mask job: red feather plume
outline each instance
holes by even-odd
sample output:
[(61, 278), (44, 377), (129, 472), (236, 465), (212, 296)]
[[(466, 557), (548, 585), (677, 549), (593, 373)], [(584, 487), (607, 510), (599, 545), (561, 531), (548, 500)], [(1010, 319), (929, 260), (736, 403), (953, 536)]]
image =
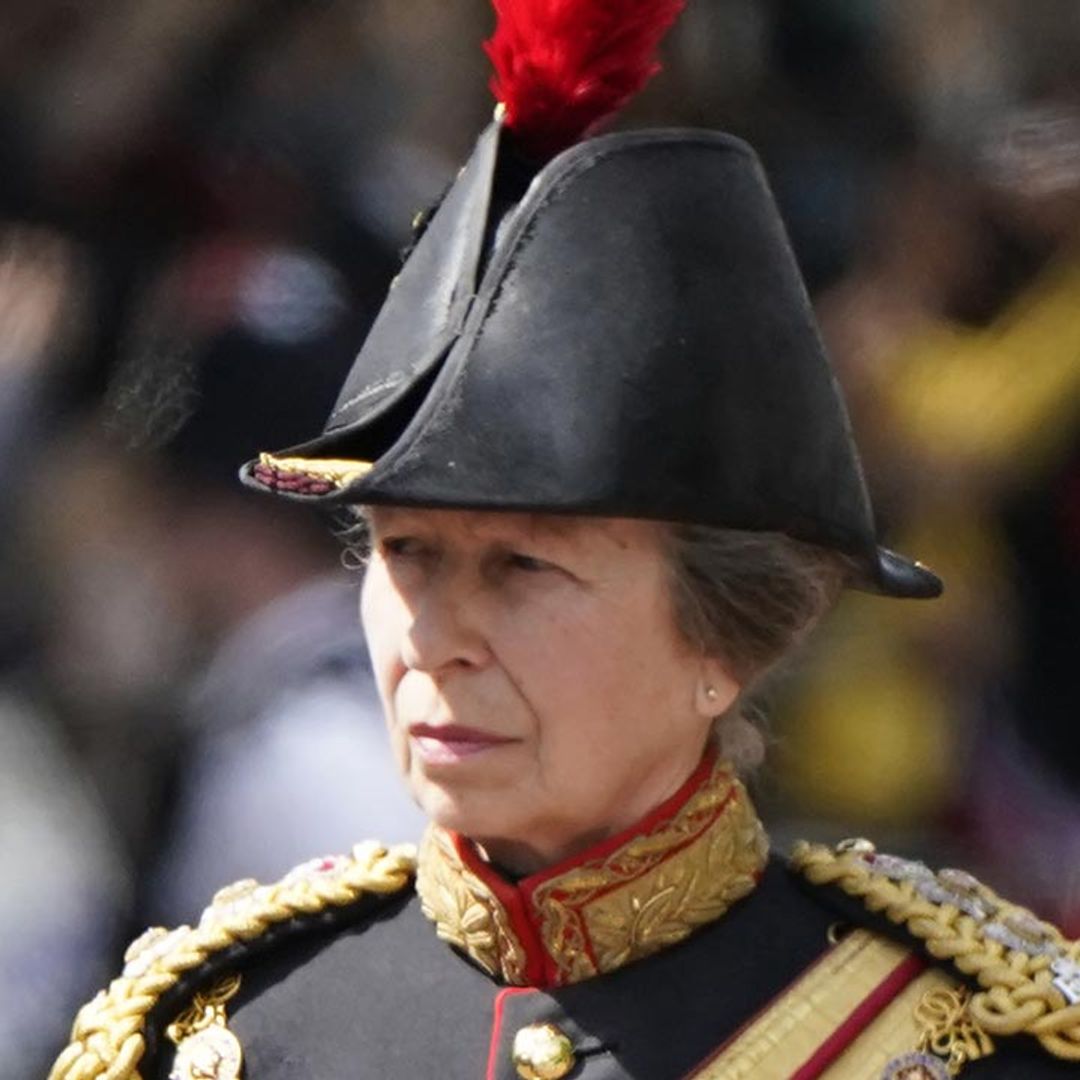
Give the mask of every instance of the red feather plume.
[(661, 68), (655, 56), (661, 39), (684, 7), (685, 0), (492, 0), (497, 16), (496, 30), (484, 47), (495, 69), (490, 88), (506, 109), (506, 122), (528, 154), (546, 159), (573, 144), (607, 117), (618, 111)]

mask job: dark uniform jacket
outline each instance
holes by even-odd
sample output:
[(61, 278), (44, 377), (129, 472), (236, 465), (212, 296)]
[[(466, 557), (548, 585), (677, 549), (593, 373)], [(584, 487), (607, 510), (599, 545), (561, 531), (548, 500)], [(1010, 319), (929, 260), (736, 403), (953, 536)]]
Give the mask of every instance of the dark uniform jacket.
[[(463, 838), (432, 828), (422, 845), (415, 891), (408, 854), (364, 845), (350, 858), (315, 860), (272, 887), (243, 882), (220, 893), (197, 928), (152, 932), (129, 952), (126, 974), (79, 1016), (72, 1045), (54, 1068), (54, 1077), (106, 1075), (75, 1071), (111, 1040), (143, 1077), (231, 1077), (220, 1062), (201, 1075), (183, 1055), (184, 1036), (214, 1011), (243, 1047), (245, 1076), (255, 1080), (433, 1077), (478, 1080), (565, 1076), (587, 1080), (764, 1077), (893, 1077), (916, 1080), (947, 1075), (937, 1056), (917, 1057), (921, 1037), (937, 1038), (936, 1050), (983, 1055), (960, 1070), (972, 1080), (1080, 1075), (1080, 1066), (1063, 1058), (1080, 1048), (1071, 943), (958, 871), (933, 874), (921, 864), (878, 854), (863, 842), (837, 853), (802, 845), (790, 866), (765, 855), (764, 836), (741, 787), (722, 766), (707, 762), (684, 790), (635, 828), (558, 867), (514, 883), (499, 876)], [(178, 1052), (164, 1032), (187, 1007)], [(224, 1002), (214, 1006), (213, 988), (237, 972)], [(927, 962), (950, 951), (952, 963)]]

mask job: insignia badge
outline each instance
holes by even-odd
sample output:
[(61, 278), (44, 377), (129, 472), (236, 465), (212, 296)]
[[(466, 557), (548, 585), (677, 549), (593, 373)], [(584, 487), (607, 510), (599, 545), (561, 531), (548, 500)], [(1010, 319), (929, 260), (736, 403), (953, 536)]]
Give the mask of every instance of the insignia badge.
[(929, 1053), (921, 1052), (913, 1052), (891, 1060), (881, 1075), (881, 1080), (949, 1080), (949, 1072), (944, 1062), (939, 1058)]
[(176, 1047), (172, 1070), (168, 1080), (239, 1080), (242, 1064), (242, 1050), (239, 1040), (227, 1027), (226, 1004), (240, 987), (240, 975), (228, 975), (208, 990), (196, 993), (191, 1004), (165, 1031)]
[(239, 1080), (242, 1063), (242, 1051), (239, 1041), (227, 1028), (214, 1024), (183, 1038), (177, 1048), (169, 1080)]

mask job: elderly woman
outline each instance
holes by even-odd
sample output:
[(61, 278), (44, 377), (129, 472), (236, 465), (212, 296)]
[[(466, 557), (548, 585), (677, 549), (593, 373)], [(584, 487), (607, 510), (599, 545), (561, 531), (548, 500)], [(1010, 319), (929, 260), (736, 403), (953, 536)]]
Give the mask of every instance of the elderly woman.
[(678, 4), (639, 4), (653, 15), (620, 36), (602, 79), (579, 78), (560, 112), (534, 85), (551, 50), (530, 53), (519, 6), (506, 4), (493, 46), (503, 106), (413, 249), (319, 439), (246, 467), (249, 485), (339, 510), (350, 541), (368, 551), (361, 608), (396, 761), (430, 824), (418, 855), (371, 845), (304, 865), (274, 885), (241, 882), (219, 893), (196, 927), (150, 931), (129, 950), (124, 974), (82, 1012), (53, 1077), (235, 1077), (286, 1078), (635, 1078), (986, 1077), (1064, 1075), (1080, 1054), (1080, 971), (1072, 942), (960, 871), (934, 871), (855, 841), (836, 851), (801, 844), (789, 864), (769, 856), (766, 836), (736, 772), (761, 746), (739, 708), (754, 683), (804, 637), (846, 583), (889, 596), (932, 597), (941, 587), (930, 571), (879, 547), (846, 417), (774, 206), (752, 151), (732, 137), (710, 133), (660, 132), (599, 137), (565, 147), (650, 70), (650, 50)]

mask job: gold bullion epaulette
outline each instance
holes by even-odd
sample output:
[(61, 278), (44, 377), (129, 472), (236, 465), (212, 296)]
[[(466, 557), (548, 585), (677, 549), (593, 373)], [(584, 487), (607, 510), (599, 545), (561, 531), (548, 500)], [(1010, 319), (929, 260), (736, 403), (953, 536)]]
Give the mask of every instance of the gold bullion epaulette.
[(1059, 930), (1024, 908), (1006, 901), (966, 871), (952, 869), (932, 870), (923, 863), (878, 852), (867, 840), (848, 840), (833, 849), (800, 841), (791, 858), (793, 868), (816, 886), (834, 887), (863, 903), (869, 912), (884, 918), (910, 935), (926, 954), (955, 968), (975, 989), (966, 1002), (967, 1019), (992, 1038), (1026, 1034), (1035, 1037), (1052, 1056), (1080, 1062), (1080, 943), (1066, 939)]
[(408, 887), (416, 872), (415, 848), (408, 844), (388, 849), (372, 841), (355, 846), (350, 855), (315, 859), (292, 870), (278, 882), (264, 886), (249, 878), (219, 890), (194, 927), (186, 925), (170, 930), (157, 926), (146, 931), (126, 950), (123, 973), (78, 1012), (69, 1044), (54, 1064), (48, 1080), (139, 1080), (139, 1063), (146, 1050), (147, 1015), (170, 990), (204, 966), (213, 957), (239, 944), (253, 942), (275, 926), (291, 920), (347, 907), (369, 897), (390, 897)]

